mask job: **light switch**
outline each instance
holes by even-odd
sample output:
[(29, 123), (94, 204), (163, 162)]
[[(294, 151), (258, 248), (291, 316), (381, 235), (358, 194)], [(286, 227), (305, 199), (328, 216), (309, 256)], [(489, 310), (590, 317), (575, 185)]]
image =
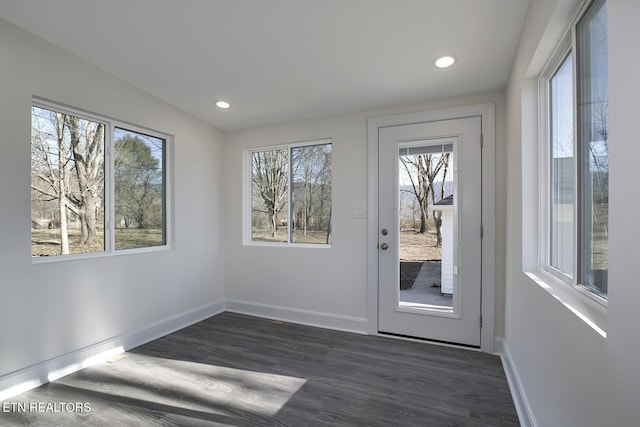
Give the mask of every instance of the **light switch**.
[(365, 217), (365, 207), (362, 205), (353, 205), (352, 208), (352, 218), (358, 218), (360, 219)]

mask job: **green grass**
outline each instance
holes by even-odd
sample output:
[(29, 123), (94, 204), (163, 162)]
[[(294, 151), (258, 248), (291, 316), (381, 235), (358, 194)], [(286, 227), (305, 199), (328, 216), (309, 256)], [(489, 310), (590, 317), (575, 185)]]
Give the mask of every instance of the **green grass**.
[(165, 240), (161, 229), (116, 229), (115, 237), (116, 243), (116, 249), (120, 250), (147, 247), (160, 246), (165, 244)]
[(608, 270), (608, 234), (601, 232), (599, 233), (593, 233), (591, 243), (591, 265), (592, 269), (601, 270)]
[[(60, 229), (32, 229), (32, 257), (54, 256), (61, 254), (61, 250)], [(78, 229), (68, 229), (69, 251), (72, 254), (102, 252), (104, 251), (104, 230), (99, 230), (93, 243), (87, 244), (81, 243), (81, 231)]]
[[(295, 243), (323, 244), (327, 243), (326, 237), (327, 231), (307, 231), (306, 237), (303, 230), (294, 230), (293, 241)], [(254, 228), (252, 231), (252, 241), (275, 242), (287, 242), (287, 229), (285, 227), (277, 231), (276, 237), (272, 237), (269, 230)], [(331, 243), (331, 237), (330, 235), (329, 243)]]
[[(161, 229), (116, 229), (116, 249), (120, 250), (147, 247), (159, 246), (165, 243), (164, 237)], [(37, 257), (61, 255), (61, 250), (60, 229), (32, 229), (32, 256)], [(94, 242), (90, 244), (85, 244), (81, 243), (81, 232), (77, 229), (68, 229), (69, 247), (69, 253), (74, 254), (102, 252), (105, 250), (104, 241), (104, 230), (97, 231), (97, 236)]]

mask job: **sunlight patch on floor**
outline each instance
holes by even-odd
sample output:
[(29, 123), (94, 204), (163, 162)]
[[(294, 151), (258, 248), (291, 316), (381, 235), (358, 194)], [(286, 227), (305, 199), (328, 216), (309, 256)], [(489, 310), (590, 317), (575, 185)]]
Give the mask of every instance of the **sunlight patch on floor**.
[(121, 345), (114, 348), (104, 351), (96, 355), (87, 358), (79, 362), (68, 365), (60, 369), (50, 371), (47, 376), (48, 381), (51, 382), (77, 371), (96, 364), (103, 362), (124, 352), (124, 349)]
[[(280, 411), (297, 391), (306, 383), (305, 379), (264, 372), (246, 370), (195, 362), (156, 357), (126, 352), (127, 357), (100, 367), (100, 372), (91, 372), (85, 377), (64, 379), (59, 382), (72, 387), (104, 392), (106, 388), (111, 393), (125, 399), (130, 398), (137, 401), (144, 401), (214, 414), (225, 414), (239, 410), (271, 417)], [(99, 381), (99, 387), (94, 386), (95, 381)]]

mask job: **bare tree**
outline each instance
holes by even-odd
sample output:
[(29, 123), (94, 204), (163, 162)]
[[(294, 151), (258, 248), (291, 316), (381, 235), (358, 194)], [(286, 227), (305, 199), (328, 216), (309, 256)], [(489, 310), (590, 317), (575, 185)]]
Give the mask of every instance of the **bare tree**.
[(67, 166), (67, 153), (64, 144), (64, 117), (60, 114), (56, 112), (57, 125), (56, 130), (57, 130), (58, 154), (58, 170), (57, 179), (58, 201), (60, 228), (61, 250), (61, 254), (69, 254), (68, 232), (67, 225), (67, 190), (70, 172)]
[[(420, 207), (420, 233), (426, 233), (429, 207), (429, 198), (431, 198), (431, 203), (435, 204), (435, 197), (434, 182), (440, 173), (442, 177), (442, 182), (440, 199), (444, 196), (444, 183), (448, 169), (450, 153), (445, 153), (441, 154), (420, 154), (413, 156), (401, 156), (400, 159), (410, 179), (413, 193), (417, 200)], [(437, 245), (441, 245), (441, 211), (434, 211), (433, 215), (437, 238)]]
[(60, 225), (60, 254), (70, 254), (68, 231), (68, 212), (74, 214), (80, 221), (82, 233), (82, 243), (92, 243), (96, 236), (98, 226), (99, 208), (103, 203), (104, 191), (104, 160), (103, 156), (104, 144), (104, 125), (61, 113), (33, 107), (32, 112), (32, 135), (31, 139), (32, 155), (32, 201), (56, 202), (58, 218), (56, 222)]
[(295, 147), (291, 150), (292, 160), (292, 178), (293, 182), (292, 197), (295, 221), (295, 227), (302, 230), (304, 236), (307, 236), (310, 230), (317, 231), (325, 230), (330, 227), (331, 191), (331, 148), (330, 144)]
[(252, 160), (252, 171), (253, 199), (252, 208), (254, 212), (263, 212), (268, 216), (271, 230), (271, 237), (275, 238), (277, 234), (278, 224), (278, 216), (285, 206), (288, 184), (288, 155), (287, 150), (272, 150), (268, 151), (262, 151), (253, 153)]
[(162, 226), (162, 169), (158, 158), (154, 157), (152, 146), (155, 141), (151, 140), (146, 142), (138, 135), (126, 134), (118, 139), (115, 143), (114, 176), (115, 188), (115, 205), (116, 215), (123, 219), (126, 228), (135, 226), (140, 229), (156, 228)]
[[(442, 172), (441, 177), (440, 196), (438, 200), (444, 199), (446, 192), (445, 184), (448, 172), (450, 153), (445, 153), (439, 160), (440, 169)], [(436, 236), (437, 240), (436, 244), (437, 248), (442, 246), (442, 237), (441, 233), (442, 227), (442, 210), (434, 209), (432, 213), (436, 230)], [(434, 206), (436, 202), (435, 195), (435, 191), (433, 185), (435, 174), (429, 181), (430, 192), (431, 194), (432, 203)]]
[(326, 239), (325, 243), (330, 243), (332, 228), (332, 149), (331, 145), (327, 145), (323, 151), (322, 162), (319, 206), (320, 218), (321, 218), (319, 227), (322, 229), (326, 229)]
[[(31, 163), (32, 175), (32, 201), (37, 200), (56, 203), (59, 227), (59, 233), (61, 245), (60, 254), (70, 254), (69, 247), (67, 223), (67, 212), (70, 170), (69, 165), (70, 154), (65, 143), (65, 123), (63, 115), (59, 113), (55, 113), (34, 108), (33, 114), (37, 114), (36, 117), (45, 121), (36, 120), (32, 121), (31, 149), (32, 153)], [(49, 226), (55, 222), (53, 217)]]
[[(428, 184), (425, 179), (425, 175), (420, 172), (419, 165), (422, 165), (422, 161), (418, 161), (417, 156), (413, 160), (408, 156), (402, 156), (400, 159), (411, 181), (412, 191), (418, 202), (420, 209), (420, 227), (419, 232), (424, 234), (427, 230), (428, 200)], [(414, 168), (417, 173), (415, 174), (410, 170), (410, 166)]]
[(70, 131), (70, 140), (78, 186), (78, 194), (69, 193), (70, 208), (80, 219), (82, 235), (82, 243), (91, 243), (96, 239), (98, 226), (99, 209), (103, 203), (104, 191), (104, 124), (89, 121), (84, 129), (81, 129), (79, 117), (65, 115), (64, 120)]

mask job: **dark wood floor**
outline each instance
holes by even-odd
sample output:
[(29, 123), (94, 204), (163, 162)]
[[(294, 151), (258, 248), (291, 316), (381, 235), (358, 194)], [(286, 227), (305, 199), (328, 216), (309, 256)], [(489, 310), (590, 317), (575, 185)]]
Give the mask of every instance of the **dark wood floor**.
[[(0, 411), (0, 425), (72, 426), (373, 426), (518, 426), (518, 420), (499, 358), (478, 352), (374, 336), (363, 336), (291, 324), (277, 325), (268, 320), (230, 313), (224, 313), (125, 353), (120, 360), (96, 365), (3, 402), (14, 406), (14, 411)], [(59, 412), (20, 411), (18, 404), (27, 405), (39, 404)], [(81, 411), (67, 412), (62, 403), (79, 403)]]

